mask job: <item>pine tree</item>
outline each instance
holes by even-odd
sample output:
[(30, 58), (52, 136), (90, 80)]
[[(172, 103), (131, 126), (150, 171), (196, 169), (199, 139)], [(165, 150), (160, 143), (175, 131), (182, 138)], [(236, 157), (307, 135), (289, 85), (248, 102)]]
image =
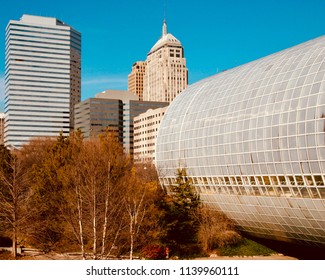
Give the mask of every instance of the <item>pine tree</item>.
[(160, 202), (160, 207), (163, 211), (162, 220), (161, 222), (163, 226), (162, 242), (168, 246), (170, 251), (171, 255), (177, 255), (181, 257), (184, 257), (198, 253), (199, 249), (198, 241), (199, 219), (200, 197), (194, 190), (192, 186), (191, 181), (188, 177), (185, 169), (178, 169), (177, 172), (176, 184), (168, 187), (168, 191)]

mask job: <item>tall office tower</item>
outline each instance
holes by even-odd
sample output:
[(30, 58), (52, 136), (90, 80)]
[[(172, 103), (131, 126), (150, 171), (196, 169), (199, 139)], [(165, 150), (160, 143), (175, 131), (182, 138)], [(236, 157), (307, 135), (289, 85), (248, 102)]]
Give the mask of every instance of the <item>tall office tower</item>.
[(131, 73), (128, 76), (128, 91), (129, 91), (137, 95), (138, 96), (140, 101), (143, 100), (143, 83), (144, 75), (146, 67), (146, 62), (142, 61), (138, 61), (133, 64)]
[(181, 91), (187, 87), (188, 83), (188, 70), (186, 67), (186, 60), (184, 57), (184, 50), (179, 40), (177, 39), (171, 34), (167, 32), (167, 28), (166, 21), (163, 22), (162, 36), (152, 48), (148, 54), (146, 62), (147, 62), (146, 70), (144, 80), (144, 87), (143, 100), (150, 101), (154, 101), (171, 102)]
[(74, 105), (80, 102), (81, 74), (81, 34), (63, 22), (55, 18), (25, 15), (19, 21), (11, 20), (6, 28), (5, 95), (5, 111), (6, 115), (5, 130), (5, 145), (19, 148), (33, 137), (50, 136), (57, 136), (61, 132), (66, 136), (73, 129), (74, 119)]

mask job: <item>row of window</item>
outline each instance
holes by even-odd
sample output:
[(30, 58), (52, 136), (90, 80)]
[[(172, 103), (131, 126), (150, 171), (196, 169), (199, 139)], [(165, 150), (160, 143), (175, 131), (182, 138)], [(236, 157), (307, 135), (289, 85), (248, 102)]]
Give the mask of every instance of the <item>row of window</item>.
[(59, 61), (54, 60), (52, 61), (45, 60), (43, 61), (39, 60), (27, 59), (26, 58), (22, 56), (21, 58), (11, 58), (5, 63), (5, 67), (7, 68), (14, 65), (21, 66), (27, 66), (38, 67), (36, 66), (47, 68), (52, 68), (63, 69), (63, 70), (67, 69), (71, 70), (71, 69), (69, 61), (63, 61), (65, 60)]
[[(48, 33), (57, 32), (61, 32), (57, 34), (62, 35), (60, 34), (65, 33), (69, 34), (70, 30), (65, 29), (56, 27), (42, 26), (38, 26), (25, 24), (20, 22), (10, 22), (10, 25), (8, 25), (7, 30), (6, 32), (8, 33), (11, 29), (22, 30), (22, 28), (22, 27), (26, 29), (23, 29), (24, 30), (28, 29), (33, 30), (37, 30), (37, 32), (45, 33), (50, 32)], [(78, 35), (80, 34), (73, 30), (70, 31), (74, 31), (74, 34)]]
[[(297, 175), (293, 176), (245, 176), (223, 177), (189, 177), (193, 185), (199, 193), (209, 193), (214, 194), (219, 193), (239, 195), (258, 196), (279, 196), (298, 197), (321, 198), (325, 198), (325, 194), (324, 177), (321, 175)], [(176, 178), (161, 178), (162, 181), (165, 186), (177, 185)]]

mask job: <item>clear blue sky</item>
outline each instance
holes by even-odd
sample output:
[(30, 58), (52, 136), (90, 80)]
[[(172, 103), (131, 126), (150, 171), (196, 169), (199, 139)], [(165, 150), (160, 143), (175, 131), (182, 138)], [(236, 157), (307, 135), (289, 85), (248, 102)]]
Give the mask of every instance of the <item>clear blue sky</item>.
[(4, 41), (5, 27), (10, 19), (19, 20), (23, 14), (27, 14), (56, 17), (75, 28), (82, 33), (82, 100), (88, 98), (105, 89), (127, 89), (127, 77), (134, 62), (140, 60), (145, 60), (148, 52), (161, 35), (161, 29), (164, 17), (164, 2), (166, 1), (166, 14), (168, 31), (180, 40), (183, 45), (189, 71), (189, 80), (190, 84), (223, 70), (234, 67), (325, 34), (325, 0), (248, 0), (244, 1), (230, 0), (113, 0), (10, 0), (1, 2), (0, 20), (0, 111), (3, 106), (4, 76)]

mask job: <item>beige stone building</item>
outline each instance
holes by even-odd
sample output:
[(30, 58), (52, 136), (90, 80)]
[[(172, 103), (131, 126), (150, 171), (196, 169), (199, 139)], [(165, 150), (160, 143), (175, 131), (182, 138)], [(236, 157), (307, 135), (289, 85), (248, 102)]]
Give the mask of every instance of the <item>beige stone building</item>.
[(181, 91), (187, 87), (188, 83), (188, 70), (186, 67), (186, 60), (184, 57), (184, 50), (179, 40), (171, 34), (167, 32), (167, 28), (166, 21), (164, 21), (162, 31), (162, 36), (151, 49), (147, 56), (146, 65), (146, 69), (144, 79), (143, 100), (152, 101), (171, 102)]
[(144, 61), (138, 61), (133, 64), (131, 73), (128, 76), (128, 91), (132, 92), (138, 96), (140, 101), (144, 100), (143, 99), (143, 82), (146, 66), (146, 62)]
[(150, 109), (147, 111), (134, 118), (134, 161), (138, 163), (154, 162), (155, 158), (155, 147), (157, 135), (160, 123), (168, 107), (168, 106), (160, 108), (154, 109)]

